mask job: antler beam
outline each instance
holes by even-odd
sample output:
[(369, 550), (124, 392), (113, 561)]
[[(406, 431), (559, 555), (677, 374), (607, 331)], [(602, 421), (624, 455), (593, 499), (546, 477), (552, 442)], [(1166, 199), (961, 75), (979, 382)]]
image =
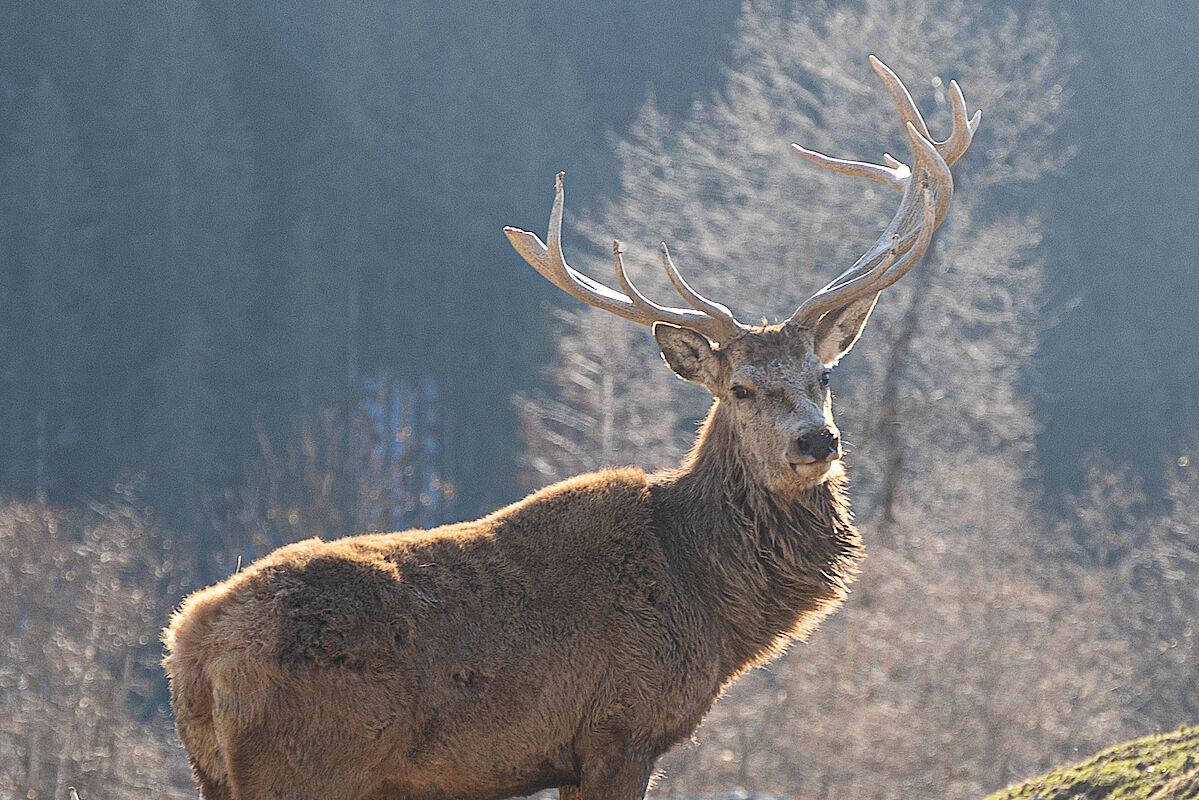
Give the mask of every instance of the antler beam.
[(559, 171), (555, 183), (555, 192), (546, 243), (535, 234), (513, 227), (505, 227), (504, 231), (515, 249), (539, 273), (560, 289), (585, 303), (641, 324), (651, 326), (656, 322), (666, 322), (695, 330), (716, 342), (728, 339), (746, 330), (746, 326), (736, 320), (728, 307), (704, 297), (690, 287), (677, 270), (664, 243), (659, 248), (663, 266), (672, 284), (691, 308), (664, 307), (648, 299), (629, 280), (623, 264), (623, 248), (619, 242), (613, 242), (613, 254), (618, 283), (623, 291), (617, 291), (583, 274), (566, 263), (561, 246), (561, 230), (564, 204), (563, 173)]
[(903, 276), (918, 262), (930, 244), (932, 233), (944, 220), (953, 190), (953, 180), (949, 168), (968, 148), (981, 118), (981, 110), (968, 120), (964, 98), (956, 80), (949, 83), (953, 120), (951, 135), (940, 143), (932, 139), (928, 127), (903, 83), (885, 64), (872, 55), (869, 61), (885, 84), (905, 124), (911, 145), (912, 161), (911, 167), (887, 154), (883, 156), (884, 165), (838, 159), (792, 144), (801, 156), (827, 169), (884, 183), (903, 192), (898, 211), (879, 239), (848, 269), (802, 304), (788, 320), (788, 324), (809, 325), (826, 313), (882, 291)]

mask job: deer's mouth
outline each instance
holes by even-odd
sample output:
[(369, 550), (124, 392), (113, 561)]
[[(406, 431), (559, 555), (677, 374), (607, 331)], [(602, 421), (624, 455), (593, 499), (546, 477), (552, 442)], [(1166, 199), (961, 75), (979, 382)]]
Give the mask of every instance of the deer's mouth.
[(831, 454), (825, 459), (819, 460), (795, 461), (789, 462), (792, 472), (806, 483), (817, 483), (826, 477), (835, 464), (839, 463), (841, 454)]
[(839, 443), (834, 441), (831, 445), (823, 447), (820, 452), (812, 453), (796, 453), (793, 448), (784, 456), (792, 469), (800, 474), (811, 472), (821, 472), (826, 471), (835, 463), (841, 460), (843, 454)]

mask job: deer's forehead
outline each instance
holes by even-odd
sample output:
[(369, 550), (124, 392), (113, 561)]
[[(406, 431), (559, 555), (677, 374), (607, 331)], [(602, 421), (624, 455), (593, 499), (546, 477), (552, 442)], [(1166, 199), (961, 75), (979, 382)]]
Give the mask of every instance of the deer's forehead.
[(800, 328), (777, 326), (748, 331), (736, 338), (722, 344), (722, 349), (726, 350), (734, 359), (748, 363), (765, 363), (776, 359), (800, 358), (814, 351), (812, 337), (807, 330)]
[(758, 382), (788, 381), (808, 371), (822, 368), (820, 360), (815, 354), (811, 342), (799, 337), (779, 337), (748, 336), (733, 343), (728, 352), (730, 366), (735, 376)]

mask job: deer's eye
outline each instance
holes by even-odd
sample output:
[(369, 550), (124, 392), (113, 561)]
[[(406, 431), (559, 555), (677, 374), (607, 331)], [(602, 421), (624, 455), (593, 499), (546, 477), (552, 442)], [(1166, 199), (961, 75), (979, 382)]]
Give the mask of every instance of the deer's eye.
[(831, 374), (830, 370), (825, 370), (820, 374), (819, 379), (819, 383), (822, 388), (827, 388), (830, 382)]
[(734, 397), (739, 400), (751, 399), (754, 396), (754, 392), (750, 387), (738, 384), (731, 387), (731, 391)]

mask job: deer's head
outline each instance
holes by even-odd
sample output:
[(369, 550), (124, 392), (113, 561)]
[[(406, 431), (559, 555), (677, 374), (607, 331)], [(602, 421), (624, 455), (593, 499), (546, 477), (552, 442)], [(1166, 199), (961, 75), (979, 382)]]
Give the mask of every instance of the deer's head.
[(842, 455), (840, 436), (832, 416), (829, 371), (859, 338), (881, 291), (902, 277), (919, 261), (946, 214), (954, 186), (949, 167), (968, 149), (981, 112), (967, 120), (964, 99), (956, 81), (949, 84), (953, 113), (952, 132), (944, 142), (935, 141), (901, 80), (873, 55), (870, 62), (885, 83), (906, 126), (911, 145), (911, 165), (884, 154), (882, 165), (836, 159), (793, 145), (798, 154), (828, 169), (885, 183), (902, 193), (898, 211), (879, 239), (849, 268), (801, 304), (785, 322), (768, 326), (750, 326), (737, 321), (728, 308), (699, 294), (681, 277), (664, 243), (660, 251), (663, 268), (688, 307), (668, 307), (649, 300), (631, 283), (624, 269), (621, 244), (614, 243), (613, 252), (619, 292), (568, 266), (562, 253), (563, 173), (557, 176), (547, 244), (534, 234), (511, 227), (504, 229), (514, 247), (535, 269), (561, 289), (584, 302), (650, 327), (666, 363), (682, 378), (706, 386), (732, 421), (744, 463), (774, 489), (818, 483)]

